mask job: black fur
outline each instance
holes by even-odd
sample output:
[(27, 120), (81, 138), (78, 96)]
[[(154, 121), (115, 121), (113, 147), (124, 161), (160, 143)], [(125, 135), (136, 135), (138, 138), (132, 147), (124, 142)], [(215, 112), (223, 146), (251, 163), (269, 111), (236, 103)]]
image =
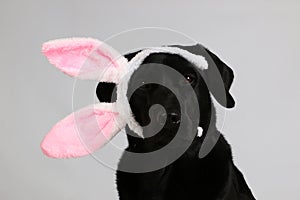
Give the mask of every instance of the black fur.
[[(226, 92), (226, 96), (225, 101), (220, 97), (220, 93), (213, 84), (212, 75), (214, 73), (207, 70), (202, 75), (193, 65), (183, 58), (177, 55), (162, 53), (158, 53), (152, 54), (145, 59), (143, 64), (150, 63), (164, 64), (176, 70), (184, 76), (194, 78), (191, 84), (197, 96), (199, 106), (200, 118), (199, 122), (193, 122), (193, 113), (180, 113), (179, 104), (175, 96), (168, 88), (155, 84), (148, 84), (141, 87), (134, 91), (130, 91), (131, 85), (156, 72), (155, 65), (144, 67), (143, 65), (135, 72), (130, 81), (128, 95), (133, 94), (129, 100), (130, 105), (136, 120), (140, 125), (144, 126), (148, 124), (150, 120), (148, 113), (150, 107), (154, 104), (159, 104), (165, 107), (167, 113), (175, 113), (180, 116), (185, 115), (186, 119), (191, 119), (191, 127), (186, 127), (185, 131), (186, 135), (181, 141), (192, 140), (192, 144), (179, 159), (165, 167), (155, 171), (144, 173), (130, 173), (117, 171), (117, 187), (119, 194), (121, 200), (191, 200), (195, 199), (212, 200), (251, 200), (255, 199), (245, 181), (242, 174), (236, 167), (233, 162), (230, 146), (227, 142), (224, 137), (215, 127), (215, 109), (211, 99), (209, 91), (213, 94), (217, 101), (222, 105), (228, 108), (234, 107), (234, 101), (229, 92), (233, 79), (233, 71), (214, 54), (200, 45), (193, 46), (176, 46), (197, 54), (204, 55), (209, 64), (215, 63), (223, 81)], [(149, 152), (160, 149), (170, 142), (174, 137), (179, 125), (175, 123), (173, 118), (168, 115), (166, 123), (162, 130), (157, 134), (151, 137), (145, 139), (141, 139), (127, 127), (126, 128), (129, 145), (126, 149), (127, 151), (140, 153)], [(198, 157), (199, 151), (205, 137), (213, 137), (207, 134), (209, 123), (213, 124), (213, 135), (220, 134), (215, 146), (208, 155), (201, 159)], [(113, 89), (113, 84), (98, 83), (97, 92), (98, 98), (102, 101), (111, 101), (111, 96)], [(160, 72), (157, 76), (161, 76), (162, 79), (178, 87), (183, 87), (186, 82), (182, 85), (179, 80), (172, 80), (167, 74)], [(191, 131), (195, 131), (198, 125), (203, 128), (203, 137), (192, 137)], [(124, 153), (120, 161), (119, 166), (128, 162), (126, 153)], [(181, 94), (185, 96), (186, 106), (190, 105), (189, 102), (188, 94)], [(126, 55), (127, 59), (131, 59), (137, 52)], [(109, 92), (103, 93), (106, 86)]]

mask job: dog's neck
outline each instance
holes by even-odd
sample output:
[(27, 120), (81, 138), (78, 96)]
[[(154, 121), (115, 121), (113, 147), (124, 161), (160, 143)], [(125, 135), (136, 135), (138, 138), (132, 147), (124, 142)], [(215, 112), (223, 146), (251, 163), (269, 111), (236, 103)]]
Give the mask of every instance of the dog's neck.
[[(186, 152), (177, 160), (171, 164), (157, 171), (153, 172), (153, 179), (149, 178), (146, 182), (148, 183), (152, 181), (159, 185), (161, 183), (156, 183), (157, 176), (160, 176), (159, 180), (163, 182), (169, 181), (173, 186), (175, 181), (192, 181), (198, 184), (199, 190), (201, 190), (205, 196), (214, 196), (222, 193), (224, 186), (228, 181), (230, 168), (232, 159), (231, 150), (229, 145), (221, 133), (217, 129), (215, 126), (216, 118), (216, 111), (213, 105), (212, 105), (209, 113), (208, 111), (204, 112), (202, 120), (199, 125), (203, 128), (203, 133), (202, 137), (196, 137)], [(216, 143), (208, 154), (203, 158), (199, 158), (199, 153), (205, 137), (209, 140), (214, 138), (209, 138), (218, 136)], [(136, 134), (127, 127), (126, 131), (128, 135), (129, 146), (126, 150), (136, 152), (140, 150), (135, 150), (135, 145), (141, 142), (142, 138), (135, 138), (129, 134)], [(190, 170), (190, 168), (197, 168), (197, 170), (192, 170), (197, 172), (200, 173), (191, 177), (186, 177), (185, 171)], [(152, 172), (146, 173), (151, 177)], [(142, 178), (140, 184), (144, 184)], [(198, 181), (199, 177), (201, 177), (201, 181)], [(186, 163), (190, 163), (187, 167)]]
[[(230, 147), (225, 139), (221, 133), (217, 142), (210, 152), (203, 158), (199, 158), (199, 152), (203, 141), (202, 138), (197, 137), (190, 147), (174, 164), (176, 169), (174, 173), (177, 179), (184, 182), (187, 181), (191, 181), (195, 183), (203, 195), (208, 197), (214, 196), (222, 192), (225, 186), (228, 181), (229, 177), (231, 161), (232, 156)], [(186, 170), (191, 170), (199, 174), (194, 174), (190, 177), (186, 177)], [(187, 167), (186, 163), (190, 163)], [(198, 170), (192, 170), (196, 168)], [(185, 190), (189, 190), (186, 187)]]
[[(168, 195), (172, 195), (172, 191), (168, 190), (167, 185), (172, 185), (171, 190), (177, 189), (187, 191), (182, 193), (187, 194), (189, 193), (190, 188), (182, 188), (185, 184), (181, 183), (188, 183), (186, 185), (195, 184), (202, 196), (207, 198), (203, 199), (214, 199), (218, 196), (223, 196), (226, 184), (230, 181), (230, 168), (232, 160), (231, 149), (224, 137), (221, 133), (216, 144), (210, 152), (203, 158), (199, 158), (199, 152), (203, 139), (198, 137), (196, 137), (189, 149), (177, 160), (167, 166), (152, 172), (142, 173), (141, 176), (137, 176), (137, 185), (139, 185), (143, 188), (148, 188), (147, 191), (141, 191), (146, 193), (153, 194), (163, 191)], [(185, 172), (193, 171), (198, 174), (190, 174)], [(176, 183), (180, 183), (178, 187), (176, 189)], [(131, 151), (130, 147), (126, 150)], [(147, 180), (143, 177), (147, 177)], [(183, 199), (187, 198), (182, 197)]]

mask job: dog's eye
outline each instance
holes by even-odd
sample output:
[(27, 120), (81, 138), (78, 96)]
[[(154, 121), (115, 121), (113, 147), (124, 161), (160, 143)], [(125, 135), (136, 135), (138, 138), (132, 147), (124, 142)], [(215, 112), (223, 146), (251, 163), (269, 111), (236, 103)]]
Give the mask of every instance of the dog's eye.
[(195, 76), (192, 74), (187, 74), (183, 77), (185, 77), (187, 83), (191, 84), (192, 83), (195, 81)]

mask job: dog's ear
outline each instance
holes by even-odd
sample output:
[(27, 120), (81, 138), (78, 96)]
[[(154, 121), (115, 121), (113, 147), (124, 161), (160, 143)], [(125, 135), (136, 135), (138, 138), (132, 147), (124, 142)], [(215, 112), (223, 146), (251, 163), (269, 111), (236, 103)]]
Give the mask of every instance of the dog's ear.
[(96, 91), (97, 98), (98, 98), (100, 102), (104, 102), (109, 103), (116, 102), (117, 96), (116, 89), (116, 85), (115, 83), (103, 82), (99, 82), (97, 86)]
[(203, 46), (199, 44), (191, 46), (186, 46), (174, 45), (174, 46), (188, 51), (194, 54), (204, 56), (208, 64), (208, 69), (201, 72), (201, 76), (202, 75), (210, 91), (217, 101), (223, 106), (227, 108), (234, 108), (235, 102), (229, 91), (232, 84), (234, 78), (234, 74), (232, 69), (219, 58), (219, 57)]
[[(216, 90), (211, 91), (214, 96), (219, 103), (223, 106), (227, 108), (233, 108), (235, 104), (235, 102), (232, 96), (229, 91), (233, 81), (234, 77), (234, 73), (232, 69), (226, 64), (217, 56), (209, 50), (206, 47), (205, 49), (216, 66), (220, 74), (224, 85), (226, 96), (226, 102), (225, 99), (219, 96), (222, 92), (216, 87), (212, 87)], [(215, 78), (213, 77), (209, 77), (214, 75), (213, 69), (208, 68), (207, 73), (208, 79), (212, 80)], [(212, 65), (211, 61), (208, 61), (209, 67), (211, 62)], [(209, 60), (208, 58), (205, 59)]]
[(134, 56), (142, 50), (138, 50), (138, 51), (128, 53), (124, 55), (123, 56), (129, 61), (134, 57), (136, 57)]

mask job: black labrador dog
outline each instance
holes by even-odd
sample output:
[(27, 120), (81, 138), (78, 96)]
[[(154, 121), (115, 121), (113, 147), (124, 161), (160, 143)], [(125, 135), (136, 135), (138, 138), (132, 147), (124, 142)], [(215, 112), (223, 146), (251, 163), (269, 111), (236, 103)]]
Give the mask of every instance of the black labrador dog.
[[(214, 75), (203, 74), (191, 63), (179, 55), (164, 53), (152, 53), (142, 63), (151, 65), (142, 65), (131, 77), (128, 88), (130, 95), (129, 103), (136, 121), (142, 126), (149, 124), (151, 120), (148, 114), (150, 107), (155, 104), (159, 104), (163, 106), (166, 114), (162, 115), (158, 113), (153, 119), (156, 123), (164, 123), (163, 128), (157, 133), (144, 138), (140, 138), (126, 126), (126, 131), (129, 145), (126, 149), (127, 152), (142, 153), (152, 152), (158, 150), (166, 145), (175, 137), (183, 114), (186, 119), (191, 121), (190, 126), (183, 129), (185, 138), (181, 138), (183, 145), (186, 140), (190, 141), (190, 145), (183, 153), (180, 157), (173, 162), (159, 169), (152, 171), (140, 173), (125, 172), (120, 170), (117, 171), (117, 187), (119, 194), (120, 200), (192, 200), (196, 199), (211, 200), (251, 200), (255, 199), (242, 174), (234, 164), (230, 146), (224, 137), (216, 128), (216, 112), (210, 94), (214, 96), (217, 101), (219, 100), (218, 92), (210, 90), (204, 77), (213, 84)], [(179, 102), (173, 92), (161, 85), (152, 83), (143, 85), (131, 92), (131, 86), (137, 82), (141, 82), (152, 74), (163, 81), (173, 84), (176, 87), (183, 87), (187, 84), (192, 87), (197, 97), (200, 116), (198, 121), (193, 121), (193, 112), (181, 113)], [(234, 78), (233, 71), (213, 53), (201, 45), (193, 46), (176, 46), (192, 53), (204, 56), (209, 65), (215, 64), (225, 88), (225, 101), (219, 101), (220, 104), (227, 108), (233, 108), (235, 103), (234, 100), (230, 94), (229, 90)], [(101, 102), (111, 102), (116, 100), (116, 94), (113, 83), (99, 83), (97, 87), (97, 96)], [(161, 70), (158, 74), (154, 64), (162, 64), (175, 70), (181, 74), (185, 81), (174, 80)], [(199, 157), (199, 152), (205, 138), (210, 137), (218, 138), (213, 147), (207, 155), (202, 158)], [(119, 163), (119, 167), (129, 162), (133, 162), (125, 152), (122, 157)], [(199, 125), (203, 130), (201, 137), (194, 133)], [(128, 60), (132, 59), (138, 52), (136, 52), (125, 55)], [(184, 94), (186, 103), (183, 105), (189, 106), (189, 94)], [(175, 149), (178, 147), (170, 147)]]

